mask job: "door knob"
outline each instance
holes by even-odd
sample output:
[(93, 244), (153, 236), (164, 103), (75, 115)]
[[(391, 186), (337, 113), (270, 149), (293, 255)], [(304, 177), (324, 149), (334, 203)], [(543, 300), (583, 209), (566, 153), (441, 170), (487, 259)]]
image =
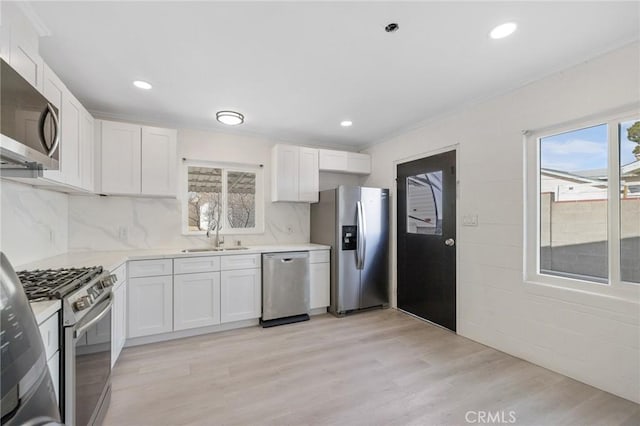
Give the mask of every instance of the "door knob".
[(449, 238), (445, 240), (445, 245), (451, 247), (455, 245), (455, 240), (453, 238)]

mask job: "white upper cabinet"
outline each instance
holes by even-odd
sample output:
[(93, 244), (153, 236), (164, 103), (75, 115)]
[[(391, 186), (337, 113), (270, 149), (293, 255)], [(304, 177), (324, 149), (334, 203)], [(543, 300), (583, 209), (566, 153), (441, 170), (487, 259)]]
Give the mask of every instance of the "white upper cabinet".
[(371, 170), (371, 163), (370, 156), (367, 154), (356, 153), (344, 151), (320, 149), (319, 152), (319, 170), (323, 171), (356, 174), (370, 174)]
[(363, 174), (371, 174), (371, 160), (370, 155), (366, 154), (347, 152), (347, 168), (346, 173)]
[(288, 145), (275, 145), (272, 150), (272, 201), (309, 202), (317, 202), (318, 198), (319, 184), (318, 161), (318, 150), (314, 149)]
[(63, 94), (66, 89), (65, 85), (62, 82), (54, 72), (45, 64), (44, 67), (43, 92), (43, 95), (47, 98), (50, 103), (60, 110), (62, 106), (62, 102)]
[(44, 62), (38, 53), (39, 51), (39, 35), (29, 21), (19, 9), (18, 5), (11, 2), (0, 2), (2, 21), (0, 28), (0, 53), (3, 59), (26, 80), (40, 91), (42, 92), (43, 88), (43, 70)]
[(80, 126), (83, 107), (69, 91), (65, 90), (63, 94), (63, 103), (60, 115), (61, 134), (60, 157), (60, 166), (63, 177), (63, 182), (73, 186), (81, 187), (80, 164)]
[(44, 63), (42, 58), (34, 51), (25, 46), (13, 41), (14, 40), (12, 36), (10, 59), (9, 63), (22, 77), (39, 90), (42, 90), (43, 84), (43, 67)]
[(59, 170), (45, 171), (44, 176), (49, 180), (80, 188), (82, 186), (81, 171), (80, 143), (81, 133), (81, 116), (84, 110), (82, 106), (79, 102), (55, 76), (48, 68), (45, 87), (45, 96), (53, 102), (57, 100), (58, 94), (58, 90), (61, 89), (61, 103), (59, 109), (60, 135), (59, 156)]
[(141, 194), (141, 127), (133, 124), (105, 121), (101, 121), (101, 192), (109, 194)]
[(53, 171), (45, 171), (44, 176), (49, 180), (93, 192), (94, 186), (94, 120), (91, 115), (73, 95), (51, 69), (45, 64), (44, 68), (43, 95), (59, 110), (60, 136), (59, 170)]
[[(38, 54), (39, 36), (18, 5), (4, 2), (0, 4), (2, 19), (0, 30), (0, 54), (5, 61), (44, 95), (50, 103), (58, 109), (59, 129), (59, 170), (44, 171), (45, 179), (34, 181), (34, 184), (57, 189), (63, 188), (64, 192), (80, 190), (94, 191), (94, 170), (95, 158), (94, 145), (93, 118), (60, 79)], [(25, 132), (38, 132), (39, 113), (33, 116), (17, 117), (23, 121)], [(44, 131), (53, 132), (52, 126)]]
[(150, 196), (176, 196), (177, 144), (177, 134), (176, 130), (142, 126), (133, 124), (107, 121), (100, 121), (101, 130), (100, 135), (100, 182), (100, 192), (107, 194)]
[(342, 172), (347, 169), (347, 152), (345, 151), (319, 149), (319, 167), (320, 171), (335, 171)]
[(298, 196), (298, 189), (299, 151), (299, 147), (287, 145), (275, 145), (272, 150), (272, 201), (299, 201)]
[(176, 145), (177, 135), (177, 130), (150, 127), (142, 127), (141, 150), (141, 193), (148, 195), (176, 196), (176, 189), (177, 147)]
[(94, 127), (95, 121), (91, 114), (83, 108), (81, 112), (80, 123), (80, 145), (79, 150), (80, 164), (80, 186), (88, 191), (93, 192), (95, 187), (95, 172), (94, 168), (95, 160)]
[(318, 156), (318, 150), (304, 147), (300, 147), (299, 162), (299, 201), (316, 202), (318, 201), (319, 193), (319, 179)]

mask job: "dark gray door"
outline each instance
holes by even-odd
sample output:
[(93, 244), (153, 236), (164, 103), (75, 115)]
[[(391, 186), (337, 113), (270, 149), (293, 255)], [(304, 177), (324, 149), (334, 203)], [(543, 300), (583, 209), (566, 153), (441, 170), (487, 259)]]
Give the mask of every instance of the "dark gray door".
[(362, 214), (361, 223), (364, 228), (361, 233), (363, 239), (357, 243), (362, 245), (360, 252), (363, 258), (361, 274), (361, 285), (360, 308), (366, 308), (388, 304), (388, 245), (389, 223), (389, 195), (387, 189), (361, 187), (360, 201), (362, 208)]
[(397, 237), (397, 286), (398, 308), (455, 331), (456, 327), (456, 249), (455, 244), (456, 232), (456, 151), (450, 151), (441, 154), (397, 165)]

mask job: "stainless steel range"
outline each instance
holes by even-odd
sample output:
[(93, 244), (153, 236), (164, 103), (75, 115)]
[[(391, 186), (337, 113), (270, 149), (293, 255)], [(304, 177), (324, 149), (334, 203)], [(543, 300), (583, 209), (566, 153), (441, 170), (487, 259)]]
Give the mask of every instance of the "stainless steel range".
[(22, 271), (17, 274), (30, 301), (50, 299), (60, 299), (62, 303), (62, 313), (60, 317), (61, 345), (60, 403), (64, 424), (72, 426), (96, 425), (101, 424), (109, 404), (111, 392), (110, 378), (111, 364), (111, 289), (117, 278), (105, 271), (100, 267), (89, 267), (48, 270)]

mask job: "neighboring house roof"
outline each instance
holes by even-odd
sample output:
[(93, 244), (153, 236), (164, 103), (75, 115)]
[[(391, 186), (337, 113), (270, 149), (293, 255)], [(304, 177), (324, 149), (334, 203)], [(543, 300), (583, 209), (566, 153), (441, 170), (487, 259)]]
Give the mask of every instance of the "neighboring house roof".
[(621, 167), (621, 173), (623, 176), (632, 175), (640, 175), (640, 160), (637, 160), (633, 162), (628, 164)]
[(561, 171), (551, 169), (541, 168), (541, 174), (560, 179), (571, 181), (576, 183), (580, 183), (591, 184), (595, 186), (603, 186), (603, 182), (601, 180), (585, 177), (577, 174)]
[[(598, 184), (607, 180), (607, 169), (600, 169), (582, 170), (573, 172), (569, 172), (542, 168), (540, 173), (550, 176), (573, 181), (577, 183), (587, 183)], [(640, 160), (637, 160), (621, 167), (621, 177), (632, 176), (640, 176)]]
[(602, 178), (607, 176), (608, 171), (605, 167), (604, 169), (593, 169), (581, 170), (572, 172), (573, 174), (584, 177), (589, 178), (602, 179)]

